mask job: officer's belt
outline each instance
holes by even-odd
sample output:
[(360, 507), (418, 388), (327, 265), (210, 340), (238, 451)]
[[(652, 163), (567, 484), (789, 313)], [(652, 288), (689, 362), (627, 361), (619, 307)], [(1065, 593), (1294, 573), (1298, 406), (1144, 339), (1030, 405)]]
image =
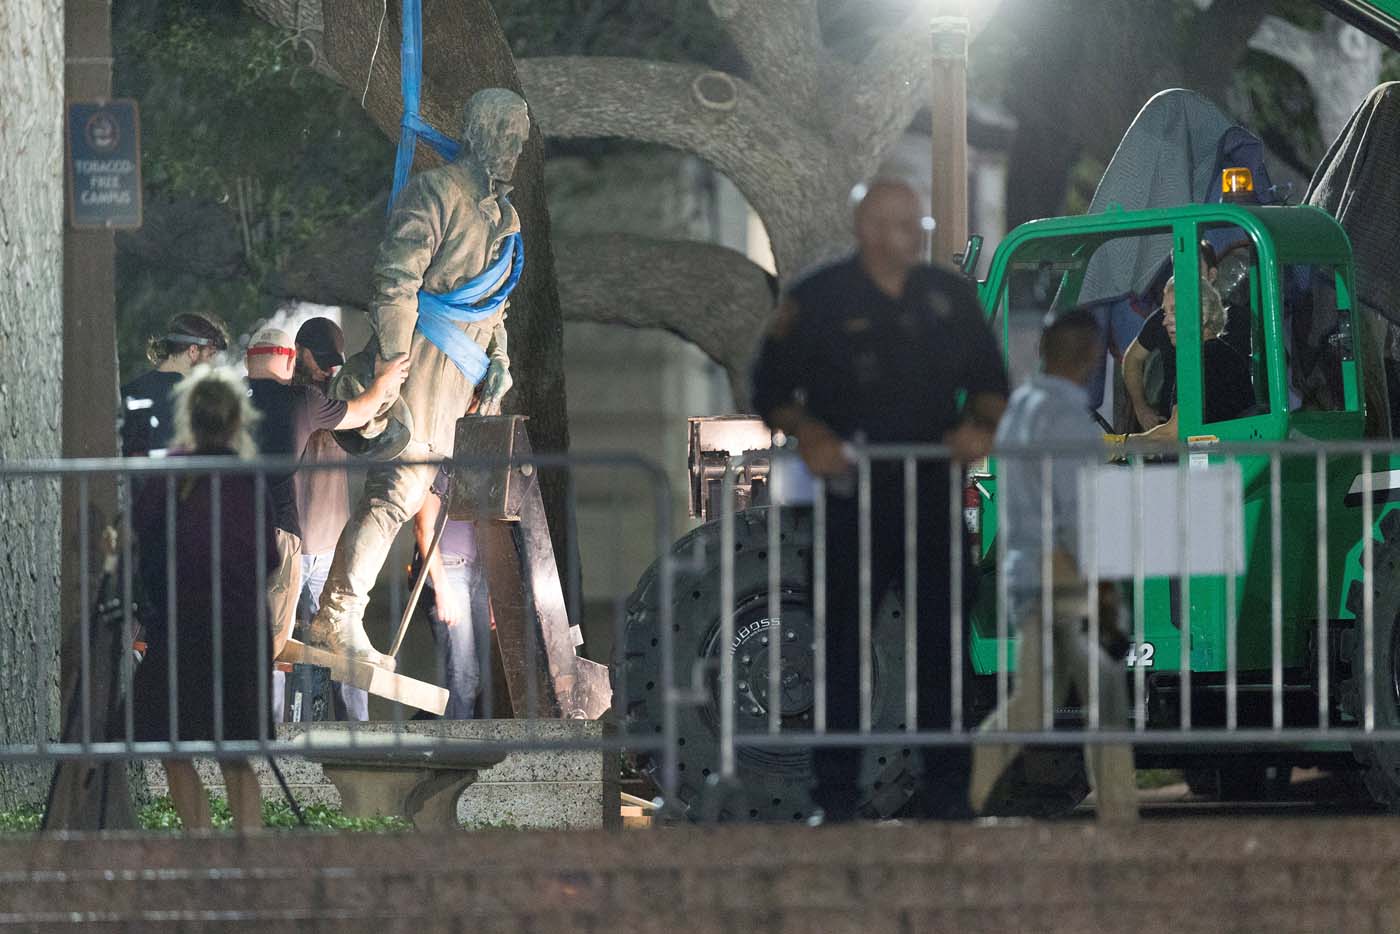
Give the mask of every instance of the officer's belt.
[(478, 384), (484, 376), (489, 365), (489, 358), (484, 349), (456, 325), (482, 321), (496, 314), (503, 307), (519, 281), (524, 265), (523, 239), (518, 232), (508, 238), (499, 258), (480, 274), (453, 291), (443, 294), (436, 294), (423, 290), (419, 290), (417, 328), (431, 343), (454, 363), (472, 386)]

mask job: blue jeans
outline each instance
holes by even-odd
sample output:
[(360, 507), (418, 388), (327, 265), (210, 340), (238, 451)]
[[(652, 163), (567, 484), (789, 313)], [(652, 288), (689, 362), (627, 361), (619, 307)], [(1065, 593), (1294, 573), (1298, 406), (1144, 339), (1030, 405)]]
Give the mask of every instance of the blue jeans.
[(449, 586), (454, 587), (467, 618), (450, 628), (440, 621), (436, 611), (435, 596), (430, 589), (425, 589), (424, 598), (428, 605), (428, 615), (442, 665), (442, 685), (451, 692), (444, 715), (445, 719), (472, 719), (477, 715), (476, 696), (484, 684), (489, 705), (490, 677), (490, 618), (489, 597), (484, 566), (478, 560), (471, 563), (452, 556), (444, 556), (442, 560)]
[[(315, 614), (319, 606), (321, 594), (326, 582), (333, 554), (327, 553), (316, 555), (301, 555), (301, 588), (298, 609), (298, 625), (305, 625)], [(338, 682), (332, 682), (332, 700), (335, 720), (368, 720), (368, 695), (366, 691)], [(274, 722), (284, 722), (285, 682), (285, 673), (273, 671), (273, 708)]]

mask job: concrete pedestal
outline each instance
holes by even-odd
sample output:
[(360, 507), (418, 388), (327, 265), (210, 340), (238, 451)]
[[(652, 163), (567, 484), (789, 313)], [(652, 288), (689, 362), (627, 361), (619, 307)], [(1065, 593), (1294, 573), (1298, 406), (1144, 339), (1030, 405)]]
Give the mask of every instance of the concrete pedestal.
[[(617, 752), (598, 749), (549, 749), (508, 753), (499, 763), (482, 768), (456, 799), (456, 824), (470, 829), (501, 827), (528, 829), (574, 829), (620, 827), (620, 764)], [(602, 721), (564, 720), (491, 720), (463, 721), (431, 720), (399, 724), (375, 722), (356, 724), (357, 743), (383, 743), (398, 728), (408, 737), (437, 736), (454, 739), (499, 742), (602, 742), (608, 729)], [(321, 763), (302, 756), (282, 756), (277, 760), (298, 802), (352, 808)], [(312, 728), (317, 732), (348, 734), (350, 725), (341, 723), (285, 724), (278, 728), (278, 738), (294, 741)], [(252, 763), (259, 776), (265, 801), (281, 801), (281, 792), (264, 759)], [(197, 767), (208, 789), (222, 795), (222, 777), (212, 761), (197, 760)], [(166, 794), (165, 775), (157, 762), (146, 763), (149, 787), (154, 794)]]
[(459, 829), (456, 817), (457, 801), (461, 794), (477, 777), (477, 771), (434, 769), (408, 770), (365, 762), (353, 764), (347, 763), (323, 764), (323, 772), (339, 791), (345, 815), (358, 818), (400, 817), (410, 822), (417, 830), (442, 831)]

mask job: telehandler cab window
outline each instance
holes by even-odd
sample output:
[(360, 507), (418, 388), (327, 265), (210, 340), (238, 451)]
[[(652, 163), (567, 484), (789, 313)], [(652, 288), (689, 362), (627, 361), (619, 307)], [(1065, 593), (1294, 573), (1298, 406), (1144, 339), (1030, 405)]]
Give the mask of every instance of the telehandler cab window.
[(1037, 372), (1039, 335), (1048, 319), (1082, 307), (1093, 312), (1103, 328), (1105, 341), (1104, 364), (1089, 387), (1091, 403), (1107, 421), (1115, 422), (1115, 402), (1123, 402), (1119, 370), (1122, 356), (1142, 328), (1143, 323), (1160, 305), (1161, 270), (1170, 264), (1172, 237), (1170, 229), (1152, 228), (1116, 235), (1103, 231), (1031, 239), (1021, 244), (1008, 260), (1004, 283), (994, 307), (994, 327), (1005, 342), (1007, 368), (1014, 387)]
[[(1202, 401), (1203, 423), (1209, 423), (1262, 414), (1269, 410), (1267, 358), (1258, 253), (1245, 231), (1232, 225), (1201, 226), (1198, 239), (1202, 242), (1202, 285), (1210, 284), (1220, 298), (1224, 322), (1212, 321), (1210, 333), (1202, 332)], [(1208, 299), (1202, 289), (1202, 321), (1205, 326), (1211, 316), (1207, 311)]]
[(1334, 267), (1320, 264), (1286, 264), (1281, 267), (1281, 289), (1288, 367), (1289, 409), (1309, 411), (1344, 411), (1359, 409), (1356, 373), (1356, 349), (1349, 301), (1341, 302), (1338, 275)]

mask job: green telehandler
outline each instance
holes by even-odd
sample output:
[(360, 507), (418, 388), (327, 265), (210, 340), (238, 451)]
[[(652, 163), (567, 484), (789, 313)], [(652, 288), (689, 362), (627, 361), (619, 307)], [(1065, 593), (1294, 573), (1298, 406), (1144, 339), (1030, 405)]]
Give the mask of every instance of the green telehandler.
[[(1345, 740), (1323, 730), (1400, 729), (1400, 465), (1385, 453), (1367, 453), (1364, 441), (1390, 438), (1390, 417), (1373, 311), (1359, 312), (1353, 248), (1341, 223), (1317, 207), (1220, 203), (1036, 220), (1014, 229), (998, 246), (979, 289), (1015, 386), (1033, 370), (1037, 335), (1047, 315), (1102, 301), (1091, 293), (1097, 266), (1144, 255), (1184, 273), (1175, 279), (1178, 306), (1200, 308), (1199, 241), (1225, 246), (1221, 284), (1254, 386), (1255, 405), (1224, 421), (1204, 422), (1201, 328), (1197, 315), (1178, 315), (1176, 384), (1178, 440), (1186, 450), (1186, 469), (1231, 463), (1240, 473), (1237, 516), (1245, 560), (1239, 575), (1148, 576), (1130, 592), (1135, 637), (1127, 658), (1134, 694), (1139, 766), (1184, 768), (1192, 787), (1228, 798), (1259, 798), (1295, 765), (1358, 769), (1373, 798), (1400, 810), (1400, 743)], [(783, 507), (773, 523), (765, 495), (767, 464), (752, 439), (759, 425), (694, 419), (691, 448), (693, 515), (709, 520), (672, 547), (673, 670), (692, 695), (675, 709), (679, 755), (674, 803), (691, 815), (733, 820), (795, 820), (810, 815), (810, 753), (799, 747), (743, 744), (736, 748), (737, 782), (719, 785), (720, 652), (734, 654), (736, 732), (762, 733), (777, 703), (782, 731), (811, 732), (815, 707), (810, 509)], [(981, 575), (968, 589), (964, 720), (973, 727), (996, 703), (999, 661), (996, 566), (996, 460), (970, 475), (963, 514), (976, 543), (967, 563)], [(660, 561), (643, 575), (629, 603), (625, 639), (616, 656), (628, 729), (647, 734), (663, 733), (665, 690), (659, 633)], [(1078, 750), (1043, 746), (1027, 756), (1019, 798), (1001, 803), (1010, 812), (1051, 815), (1076, 805), (1088, 791)], [(903, 632), (899, 600), (892, 596), (874, 609), (872, 730), (891, 734), (904, 728)], [(862, 777), (870, 816), (896, 815), (914, 794), (920, 750), (897, 745), (869, 749)], [(744, 450), (735, 521), (735, 639), (726, 647), (720, 640), (720, 537), (718, 479)], [(1320, 5), (1400, 49), (1400, 0), (1326, 0)], [(778, 548), (781, 645), (774, 644), (769, 591), (769, 542)], [(1238, 729), (1239, 742), (1194, 743), (1180, 731), (1186, 715), (1194, 730)], [(781, 692), (770, 699), (767, 675), (771, 653), (778, 652)], [(1082, 727), (1082, 708), (1057, 713), (1057, 726)], [(660, 779), (662, 757), (641, 755), (641, 769)], [(1362, 564), (1375, 570), (1370, 589)]]

